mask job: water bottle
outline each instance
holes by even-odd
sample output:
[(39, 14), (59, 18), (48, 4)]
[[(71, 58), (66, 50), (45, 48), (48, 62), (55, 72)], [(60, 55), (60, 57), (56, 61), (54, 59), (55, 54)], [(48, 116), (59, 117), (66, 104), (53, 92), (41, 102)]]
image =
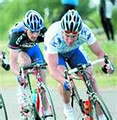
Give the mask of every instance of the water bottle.
[(36, 103), (37, 93), (37, 89), (34, 89), (31, 97), (32, 99), (32, 101), (35, 105)]

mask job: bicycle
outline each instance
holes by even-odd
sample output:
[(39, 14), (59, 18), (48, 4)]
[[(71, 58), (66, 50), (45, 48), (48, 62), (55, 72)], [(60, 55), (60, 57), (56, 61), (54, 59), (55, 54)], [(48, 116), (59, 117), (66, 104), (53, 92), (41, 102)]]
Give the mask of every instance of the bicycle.
[(7, 112), (6, 109), (5, 104), (1, 93), (0, 95), (0, 120), (8, 120)]
[[(106, 56), (102, 59), (101, 59), (94, 61), (90, 63), (84, 64), (79, 64), (76, 68), (69, 70), (65, 70), (65, 78), (68, 79), (71, 84), (72, 84), (73, 88), (71, 90), (71, 104), (74, 109), (74, 110), (77, 120), (96, 120), (100, 119), (98, 117), (98, 113), (96, 107), (97, 103), (98, 105), (99, 109), (100, 108), (107, 120), (112, 120), (112, 117), (105, 103), (102, 99), (100, 95), (96, 93), (95, 92), (93, 89), (91, 84), (90, 81), (91, 78), (87, 77), (89, 76), (89, 73), (86, 72), (86, 68), (89, 68), (87, 67), (92, 66), (100, 62), (105, 61), (105, 63), (108, 63), (109, 61), (107, 56)], [(85, 97), (85, 101), (78, 92), (76, 85), (75, 80), (79, 80), (81, 79), (72, 73), (77, 73), (75, 72), (80, 72), (86, 86), (87, 91), (86, 89), (87, 100)], [(81, 114), (78, 114), (80, 110)], [(87, 119), (86, 117), (87, 115)]]
[[(30, 116), (26, 116), (26, 120), (48, 120), (49, 117), (49, 120), (56, 120), (56, 116), (54, 106), (51, 95), (47, 86), (42, 82), (42, 78), (40, 73), (41, 71), (39, 70), (44, 69), (46, 69), (46, 65), (48, 65), (46, 63), (42, 64), (40, 64), (36, 62), (34, 63), (33, 63), (28, 66), (22, 67), (24, 66), (20, 67), (20, 72), (22, 77), (25, 78), (27, 86), (26, 84), (26, 95), (28, 99), (29, 109), (30, 114), (31, 114)], [(36, 89), (33, 90), (32, 87), (30, 80), (29, 74), (32, 74), (36, 76), (36, 79), (37, 85)], [(44, 110), (45, 108), (43, 107), (46, 107), (46, 114)], [(26, 75), (24, 75), (25, 73), (26, 71)]]

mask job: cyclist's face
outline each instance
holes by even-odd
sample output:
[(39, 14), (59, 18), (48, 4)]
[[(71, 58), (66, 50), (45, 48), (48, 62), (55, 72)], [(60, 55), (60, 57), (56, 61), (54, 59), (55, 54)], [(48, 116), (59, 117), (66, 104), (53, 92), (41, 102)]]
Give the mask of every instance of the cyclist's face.
[(79, 34), (77, 33), (79, 32), (72, 32), (72, 33), (67, 31), (66, 33), (66, 31), (62, 31), (63, 35), (63, 37), (65, 41), (68, 46), (71, 46), (75, 43), (77, 39)]
[(28, 38), (32, 41), (36, 41), (38, 36), (39, 36), (39, 32), (32, 32), (31, 30), (27, 29), (27, 34)]

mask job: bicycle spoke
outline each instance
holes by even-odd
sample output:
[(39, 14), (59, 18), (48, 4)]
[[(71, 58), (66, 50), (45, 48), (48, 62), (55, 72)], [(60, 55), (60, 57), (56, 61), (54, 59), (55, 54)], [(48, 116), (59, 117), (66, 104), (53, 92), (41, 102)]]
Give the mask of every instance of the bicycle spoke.
[(8, 120), (7, 114), (4, 102), (1, 94), (0, 95), (0, 120)]
[[(98, 116), (99, 115), (99, 111), (101, 111), (101, 114), (103, 114), (107, 120), (112, 120), (112, 117), (107, 107), (104, 102), (99, 95), (95, 94), (93, 97), (92, 101), (93, 109), (94, 118), (97, 120), (99, 119)], [(98, 111), (97, 109), (98, 106)]]

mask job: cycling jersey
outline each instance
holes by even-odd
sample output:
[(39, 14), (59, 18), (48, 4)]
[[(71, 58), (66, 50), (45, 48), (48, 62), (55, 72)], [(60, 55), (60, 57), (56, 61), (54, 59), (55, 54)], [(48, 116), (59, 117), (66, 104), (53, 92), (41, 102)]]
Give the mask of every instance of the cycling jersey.
[(73, 50), (77, 48), (79, 48), (79, 45), (80, 47), (83, 43), (87, 42), (86, 43), (89, 45), (93, 44), (96, 40), (95, 36), (94, 35), (88, 27), (88, 25), (87, 27), (84, 23), (83, 26), (83, 27), (80, 33), (79, 32), (79, 36), (77, 40), (73, 46), (68, 46), (65, 41), (62, 35), (62, 30), (60, 21), (58, 22), (56, 22), (51, 25), (48, 29), (48, 30), (45, 34), (44, 44), (45, 46), (45, 51), (52, 54), (59, 53), (65, 53)]
[(61, 54), (62, 53), (58, 54), (58, 65), (62, 65), (66, 67), (67, 69), (67, 66), (66, 61), (71, 68), (75, 68), (78, 64), (85, 64), (90, 61), (87, 55), (83, 50), (81, 46), (80, 49), (77, 48), (69, 52)]
[(36, 41), (34, 42), (29, 39), (25, 31), (24, 32), (24, 27), (23, 22), (21, 22), (17, 24), (10, 30), (9, 35), (9, 40), (10, 38), (9, 45), (8, 44), (9, 48), (14, 49), (19, 49), (24, 50), (31, 47), (35, 46), (36, 44), (44, 41), (44, 34), (46, 30), (45, 26), (42, 30), (41, 30), (39, 35)]
[(43, 42), (44, 40), (44, 34), (46, 30), (45, 26), (40, 32), (39, 36), (38, 36), (36, 41), (34, 42), (29, 39), (25, 31), (24, 30), (24, 26), (22, 22), (20, 23), (15, 25), (11, 30), (9, 34), (9, 40), (10, 38), (9, 45), (8, 44), (9, 48), (16, 50), (24, 51), (28, 54), (31, 59), (32, 62), (37, 62), (41, 63), (45, 62), (43, 56), (39, 47), (37, 44), (38, 43)]

